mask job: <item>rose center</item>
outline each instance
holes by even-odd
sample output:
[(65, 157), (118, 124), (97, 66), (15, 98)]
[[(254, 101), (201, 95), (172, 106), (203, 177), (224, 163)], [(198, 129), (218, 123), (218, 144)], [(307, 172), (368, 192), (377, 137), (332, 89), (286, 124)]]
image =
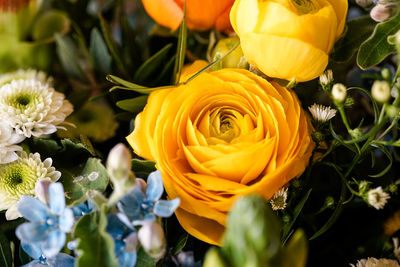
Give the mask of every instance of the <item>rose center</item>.
[(319, 4), (314, 0), (291, 0), (291, 2), (294, 8), (301, 14), (306, 14), (311, 13), (319, 9)]
[(236, 111), (231, 110), (227, 109), (219, 109), (212, 112), (210, 116), (211, 120), (211, 124), (210, 133), (211, 136), (219, 139), (229, 143), (235, 138), (239, 136), (241, 132), (240, 127), (238, 123), (238, 117), (241, 117), (241, 114)]

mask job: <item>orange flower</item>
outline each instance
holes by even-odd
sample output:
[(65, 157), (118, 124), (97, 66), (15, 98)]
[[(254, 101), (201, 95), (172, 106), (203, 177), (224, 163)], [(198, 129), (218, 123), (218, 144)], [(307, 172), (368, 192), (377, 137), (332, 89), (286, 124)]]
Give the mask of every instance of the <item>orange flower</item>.
[(149, 97), (148, 102), (142, 113), (137, 116), (135, 122), (135, 130), (127, 138), (136, 153), (147, 159), (154, 160), (163, 177), (165, 188), (170, 198), (181, 198), (181, 206), (176, 212), (176, 216), (187, 232), (206, 242), (219, 245), (226, 223), (226, 215), (235, 199), (241, 195), (256, 193), (268, 199), (288, 181), (298, 176), (305, 170), (314, 147), (310, 134), (309, 122), (294, 92), (280, 86), (276, 82), (271, 83), (246, 70), (238, 69), (222, 69), (222, 70), (201, 74), (187, 84), (175, 88), (155, 91)]
[[(231, 31), (232, 29), (229, 18), (229, 14), (234, 1), (235, 0), (187, 0), (186, 8), (187, 24), (189, 29), (204, 31), (214, 28), (218, 31)], [(184, 13), (183, 10), (184, 4), (184, 0), (142, 0), (145, 10), (155, 21), (161, 25), (169, 28), (175, 30), (179, 27), (182, 21)]]

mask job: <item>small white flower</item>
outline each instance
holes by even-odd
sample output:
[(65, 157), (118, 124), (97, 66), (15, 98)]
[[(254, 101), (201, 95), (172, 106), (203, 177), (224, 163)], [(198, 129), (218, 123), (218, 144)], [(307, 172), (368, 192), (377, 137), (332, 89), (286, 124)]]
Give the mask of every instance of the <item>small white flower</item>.
[(357, 265), (350, 264), (350, 266), (355, 267), (400, 267), (400, 266), (396, 260), (388, 259), (383, 259), (385, 258), (379, 259), (368, 257), (370, 258), (358, 260), (356, 264)]
[(333, 73), (331, 69), (326, 70), (321, 76), (320, 74), (319, 80), (321, 85), (325, 86), (333, 82)]
[(156, 259), (159, 259), (163, 257), (166, 251), (166, 244), (164, 232), (160, 225), (158, 223), (151, 221), (142, 221), (142, 226), (138, 232), (138, 238), (143, 248), (147, 253), (147, 254)]
[(373, 83), (371, 90), (372, 97), (377, 101), (381, 103), (387, 102), (390, 99), (391, 95), (391, 91), (389, 83), (385, 81), (381, 81), (377, 80)]
[(331, 119), (335, 116), (337, 111), (327, 106), (319, 105), (317, 104), (313, 104), (309, 109), (314, 119), (314, 120), (318, 121), (323, 122), (329, 121)]
[(287, 204), (287, 194), (288, 188), (281, 188), (280, 190), (276, 192), (272, 198), (270, 199), (270, 203), (273, 210), (282, 210), (286, 208)]
[(35, 80), (17, 80), (3, 86), (0, 90), (0, 119), (6, 122), (14, 128), (17, 134), (22, 134), (28, 138), (32, 136), (38, 137), (44, 134), (50, 134), (56, 132), (58, 128), (64, 128), (60, 126), (68, 115), (72, 113), (74, 107), (65, 98), (63, 94), (56, 91), (47, 85)]
[(369, 190), (367, 194), (367, 200), (369, 204), (378, 210), (381, 209), (383, 209), (389, 198), (390, 200), (390, 196), (388, 193), (384, 192), (381, 186), (377, 187), (377, 188)]
[(0, 87), (1, 87), (6, 84), (10, 83), (15, 80), (28, 80), (33, 79), (38, 81), (42, 83), (43, 84), (47, 84), (51, 87), (53, 83), (53, 79), (52, 77), (48, 77), (46, 73), (39, 71), (31, 69), (30, 69), (25, 70), (21, 69), (14, 72), (8, 73), (7, 73), (0, 75)]
[(39, 153), (32, 154), (28, 154), (22, 151), (23, 152), (19, 152), (19, 157), (17, 160), (7, 164), (0, 165), (0, 210), (6, 210), (6, 220), (12, 220), (18, 218), (20, 214), (17, 209), (17, 204), (20, 198), (24, 195), (28, 195), (35, 196), (35, 188), (37, 181), (45, 179), (49, 179), (54, 182), (60, 178), (61, 174), (60, 172), (55, 170), (52, 166), (52, 158), (47, 158), (42, 162)]
[(340, 103), (341, 103), (346, 99), (347, 95), (347, 90), (346, 86), (340, 83), (337, 83), (333, 85), (332, 90), (332, 98), (336, 101)]
[(18, 158), (16, 151), (20, 151), (22, 150), (21, 146), (16, 145), (21, 142), (25, 139), (25, 136), (21, 135), (15, 133), (11, 127), (7, 124), (3, 122), (0, 122), (0, 164), (3, 164), (8, 163), (14, 161)]

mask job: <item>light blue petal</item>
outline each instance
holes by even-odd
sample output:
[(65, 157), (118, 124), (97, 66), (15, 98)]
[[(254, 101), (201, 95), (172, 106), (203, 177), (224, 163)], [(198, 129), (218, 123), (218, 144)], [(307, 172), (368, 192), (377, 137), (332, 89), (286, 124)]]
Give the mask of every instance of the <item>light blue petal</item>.
[(32, 258), (34, 259), (38, 259), (42, 256), (41, 243), (29, 243), (21, 242), (21, 246), (24, 251)]
[(48, 208), (46, 204), (35, 198), (30, 196), (22, 196), (19, 201), (18, 204), (18, 210), (22, 215), (25, 218), (30, 221), (35, 222), (45, 221), (48, 213)]
[(22, 267), (45, 267), (49, 266), (48, 264), (44, 264), (42, 263), (38, 260), (34, 260), (25, 265), (21, 266)]
[(16, 236), (23, 242), (28, 243), (32, 243), (44, 240), (47, 238), (48, 227), (45, 225), (40, 223), (34, 222), (27, 222), (29, 223), (24, 223), (20, 225), (16, 228)]
[(159, 171), (157, 171), (150, 173), (147, 180), (146, 195), (149, 200), (153, 201), (157, 201), (162, 195), (164, 190), (163, 185), (161, 174)]
[(49, 195), (50, 197), (49, 204), (51, 212), (58, 215), (61, 215), (65, 207), (65, 199), (63, 186), (62, 184), (57, 182), (58, 183), (54, 183), (50, 184), (49, 189)]
[(62, 214), (59, 219), (59, 226), (62, 232), (68, 233), (71, 232), (74, 222), (74, 217), (72, 209), (68, 208), (65, 208)]
[(129, 253), (125, 251), (122, 251), (120, 255), (118, 255), (118, 260), (120, 267), (131, 267), (135, 266), (137, 258), (137, 254), (138, 253), (134, 252)]
[(131, 192), (123, 197), (117, 204), (118, 209), (127, 215), (131, 221), (132, 220), (139, 219), (141, 215), (141, 206), (144, 201), (146, 201), (146, 197), (145, 195), (139, 188), (135, 187)]
[(74, 267), (75, 263), (75, 258), (71, 256), (64, 253), (59, 253), (54, 257), (50, 259), (47, 260), (47, 261), (51, 267)]
[(134, 230), (134, 228), (131, 222), (127, 216), (123, 213), (118, 213), (117, 216), (120, 221), (124, 224), (124, 226), (131, 230)]
[(43, 253), (47, 258), (51, 258), (56, 256), (61, 250), (65, 244), (66, 240), (66, 234), (58, 230), (54, 230), (52, 231), (51, 231), (47, 238), (44, 242), (42, 246), (42, 249)]
[(180, 199), (178, 198), (168, 201), (166, 200), (161, 200), (157, 201), (154, 207), (154, 212), (157, 216), (162, 217), (170, 217), (178, 207), (180, 203)]

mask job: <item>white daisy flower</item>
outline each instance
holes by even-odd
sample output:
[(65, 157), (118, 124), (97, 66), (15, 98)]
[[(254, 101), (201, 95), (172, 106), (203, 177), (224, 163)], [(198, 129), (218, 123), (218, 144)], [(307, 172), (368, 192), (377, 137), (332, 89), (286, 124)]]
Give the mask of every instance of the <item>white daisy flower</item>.
[(45, 179), (49, 179), (52, 181), (56, 181), (60, 178), (61, 174), (60, 172), (55, 170), (52, 166), (52, 158), (47, 158), (42, 162), (39, 153), (32, 154), (28, 154), (24, 152), (20, 152), (17, 160), (7, 164), (0, 165), (0, 210), (6, 210), (6, 220), (12, 220), (21, 216), (17, 208), (17, 204), (20, 198), (24, 195), (28, 195), (35, 196), (35, 186), (37, 181)]
[(12, 126), (15, 130), (17, 134), (22, 134), (26, 137), (30, 138), (32, 136), (38, 137), (44, 134), (50, 134), (56, 132), (58, 128), (64, 128), (60, 126), (64, 121), (66, 117), (72, 113), (74, 107), (65, 98), (63, 94), (56, 91), (48, 85), (35, 80), (15, 80), (10, 83), (3, 86), (0, 91), (0, 118)]
[(311, 113), (313, 118), (317, 121), (324, 122), (328, 121), (333, 118), (336, 114), (336, 109), (333, 109), (327, 106), (325, 106), (317, 104), (313, 104), (309, 109), (310, 113)]
[(383, 209), (389, 198), (390, 200), (390, 196), (388, 193), (384, 192), (381, 186), (377, 187), (377, 188), (369, 190), (367, 194), (367, 200), (369, 204), (378, 210), (381, 209)]
[(272, 198), (270, 199), (270, 203), (273, 210), (282, 210), (286, 208), (287, 204), (287, 194), (288, 188), (281, 188), (280, 190), (276, 192)]
[(29, 69), (25, 70), (21, 69), (14, 72), (7, 73), (3, 74), (0, 75), (0, 87), (1, 87), (6, 84), (10, 83), (15, 80), (28, 80), (33, 79), (39, 81), (43, 84), (47, 84), (51, 87), (53, 83), (53, 79), (52, 77), (48, 77), (46, 73), (41, 71), (38, 71), (33, 69)]
[(358, 260), (356, 264), (357, 265), (350, 264), (350, 266), (355, 267), (400, 267), (399, 263), (395, 260), (390, 259), (386, 259), (382, 258), (383, 259), (378, 259), (370, 257), (370, 258)]
[(15, 133), (11, 127), (7, 124), (3, 122), (0, 122), (0, 164), (3, 164), (8, 163), (14, 161), (18, 159), (18, 154), (17, 156), (16, 151), (22, 151), (22, 149), (19, 145), (15, 145), (21, 142), (25, 139), (25, 136), (21, 135)]

